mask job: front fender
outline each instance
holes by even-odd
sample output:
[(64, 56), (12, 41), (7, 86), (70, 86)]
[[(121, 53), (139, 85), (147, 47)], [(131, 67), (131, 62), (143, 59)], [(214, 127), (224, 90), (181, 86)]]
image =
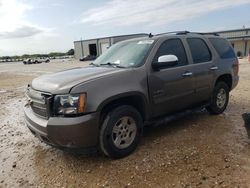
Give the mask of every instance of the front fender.
[(136, 95), (141, 96), (145, 101), (149, 101), (148, 95), (147, 76), (144, 67), (142, 67), (135, 69), (129, 69), (123, 72), (115, 73), (93, 80), (80, 84), (72, 88), (71, 93), (87, 93), (87, 100), (85, 108), (86, 113), (99, 111), (104, 105), (113, 100), (118, 98), (127, 96)]
[(144, 103), (145, 107), (148, 106), (148, 102), (146, 97), (143, 93), (136, 91), (130, 91), (132, 92), (121, 93), (114, 96), (112, 96), (106, 99), (98, 106), (97, 111), (101, 111), (104, 107), (105, 106), (114, 101), (121, 100), (128, 97), (140, 97), (138, 98), (142, 99), (143, 103)]

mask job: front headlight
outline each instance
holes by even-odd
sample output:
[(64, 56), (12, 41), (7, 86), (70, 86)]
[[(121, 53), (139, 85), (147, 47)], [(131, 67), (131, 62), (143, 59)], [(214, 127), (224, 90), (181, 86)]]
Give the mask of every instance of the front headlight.
[(70, 95), (56, 95), (54, 99), (54, 111), (56, 115), (75, 115), (83, 113), (84, 111), (86, 100), (86, 94), (71, 94), (73, 95), (68, 94)]

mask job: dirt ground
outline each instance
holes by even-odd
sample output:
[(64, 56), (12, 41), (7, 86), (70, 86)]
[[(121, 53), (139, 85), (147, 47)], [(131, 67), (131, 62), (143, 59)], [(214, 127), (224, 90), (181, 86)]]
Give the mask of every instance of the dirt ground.
[(74, 67), (84, 66), (87, 64), (82, 62), (56, 60), (48, 64), (26, 65), (19, 63), (0, 63), (0, 171), (0, 187), (125, 187), (250, 187), (250, 141), (248, 140), (241, 114), (245, 112), (250, 112), (250, 62), (241, 59), (240, 68), (240, 82), (236, 89), (231, 92), (229, 105), (224, 114), (217, 116), (211, 116), (205, 111), (195, 112), (188, 116), (158, 127), (147, 128), (138, 149), (131, 155), (121, 160), (114, 160), (98, 155), (80, 155), (64, 152), (46, 145), (33, 136), (24, 124), (22, 107), (24, 102), (24, 93), (26, 85), (36, 76)]

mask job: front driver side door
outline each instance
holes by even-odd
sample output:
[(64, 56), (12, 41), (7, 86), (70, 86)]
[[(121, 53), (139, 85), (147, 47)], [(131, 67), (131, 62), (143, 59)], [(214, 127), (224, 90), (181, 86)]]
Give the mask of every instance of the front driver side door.
[(153, 110), (153, 116), (155, 117), (166, 114), (178, 111), (186, 108), (193, 104), (194, 97), (194, 80), (192, 74), (193, 74), (189, 65), (188, 60), (185, 49), (182, 42), (178, 37), (173, 39), (169, 39), (162, 42), (153, 59), (153, 63), (158, 60), (158, 57), (165, 55), (175, 55), (178, 59), (178, 63), (173, 66), (163, 68), (165, 69), (155, 70), (152, 69), (148, 76), (149, 91)]

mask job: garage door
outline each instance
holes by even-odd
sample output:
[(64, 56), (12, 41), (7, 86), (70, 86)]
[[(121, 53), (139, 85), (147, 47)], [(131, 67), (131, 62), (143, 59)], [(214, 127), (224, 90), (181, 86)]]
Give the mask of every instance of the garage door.
[(104, 53), (109, 47), (109, 43), (101, 43), (101, 53)]

